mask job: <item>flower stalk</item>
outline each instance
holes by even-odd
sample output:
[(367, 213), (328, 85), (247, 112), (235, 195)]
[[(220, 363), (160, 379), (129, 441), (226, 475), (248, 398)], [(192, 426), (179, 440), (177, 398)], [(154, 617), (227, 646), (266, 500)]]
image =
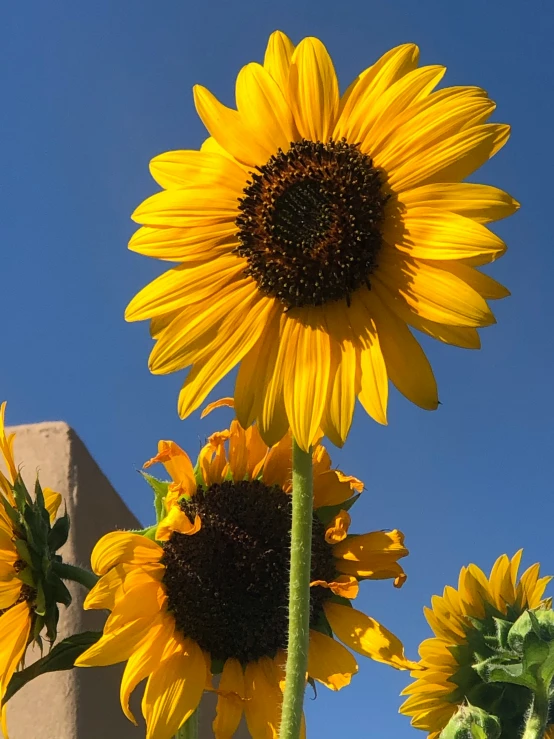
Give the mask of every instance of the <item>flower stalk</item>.
[(52, 566), (55, 573), (61, 578), (65, 580), (70, 580), (80, 584), (89, 590), (98, 582), (98, 576), (93, 573), (89, 570), (82, 568), (78, 566), (60, 562), (55, 562)]
[(286, 671), (286, 681), (283, 702), (280, 739), (299, 739), (303, 713), (303, 703), (308, 661), (312, 532), (313, 502), (313, 475), (311, 450), (305, 453), (293, 438), (292, 469), (292, 514), (289, 604), (288, 644)]
[(549, 706), (548, 691), (544, 685), (541, 690), (536, 690), (534, 694), (533, 701), (526, 719), (524, 732), (521, 739), (544, 739), (548, 722)]

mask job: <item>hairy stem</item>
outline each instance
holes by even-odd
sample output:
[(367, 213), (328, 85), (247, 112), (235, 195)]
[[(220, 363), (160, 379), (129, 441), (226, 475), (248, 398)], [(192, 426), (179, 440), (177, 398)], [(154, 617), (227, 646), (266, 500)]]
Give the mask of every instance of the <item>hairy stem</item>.
[(308, 657), (309, 633), (313, 497), (313, 484), (312, 453), (302, 451), (294, 439), (293, 442), (292, 471), (292, 511), (288, 643), (286, 670), (286, 683), (283, 702), (280, 739), (298, 739), (301, 729)]

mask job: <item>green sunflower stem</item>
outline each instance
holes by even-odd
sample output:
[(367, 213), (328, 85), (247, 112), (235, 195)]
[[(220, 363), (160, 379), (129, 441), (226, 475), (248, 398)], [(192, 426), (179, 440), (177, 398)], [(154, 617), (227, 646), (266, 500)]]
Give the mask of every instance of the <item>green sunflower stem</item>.
[(199, 733), (199, 729), (198, 708), (189, 718), (178, 731), (174, 739), (198, 739)]
[(97, 582), (99, 578), (92, 572), (78, 566), (59, 562), (55, 562), (52, 566), (53, 571), (63, 580), (70, 580), (78, 583), (90, 590)]
[(301, 729), (308, 657), (309, 633), (313, 499), (313, 476), (311, 451), (304, 452), (293, 438), (292, 455), (292, 511), (288, 643), (285, 686), (280, 733), (280, 739), (299, 739)]
[(525, 727), (522, 739), (544, 739), (548, 723), (549, 711), (549, 706), (548, 691), (544, 689), (536, 691), (526, 720)]

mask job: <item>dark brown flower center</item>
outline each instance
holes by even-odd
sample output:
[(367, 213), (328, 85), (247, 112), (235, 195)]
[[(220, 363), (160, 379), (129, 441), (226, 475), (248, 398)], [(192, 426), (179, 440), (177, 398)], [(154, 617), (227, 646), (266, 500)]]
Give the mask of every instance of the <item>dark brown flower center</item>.
[[(200, 488), (191, 502), (181, 501), (182, 508), (192, 519), (197, 512), (203, 522), (200, 531), (190, 536), (174, 533), (164, 547), (162, 562), (166, 567), (163, 580), (168, 596), (168, 606), (181, 633), (193, 639), (217, 661), (233, 657), (245, 664), (263, 656), (274, 657), (278, 650), (287, 647), (287, 606), (291, 504), (290, 497), (277, 486), (269, 487), (258, 481), (227, 482), (204, 489)], [(331, 547), (324, 541), (325, 528), (314, 516), (312, 548), (312, 579), (331, 581), (336, 574)], [(316, 623), (322, 614), (322, 604), (331, 595), (330, 590), (314, 586), (311, 590), (311, 624)]]
[(288, 308), (321, 305), (331, 301), (345, 299), (349, 302), (351, 294), (362, 285), (369, 285), (370, 276), (375, 269), (382, 242), (382, 227), (387, 196), (384, 192), (382, 175), (374, 166), (371, 158), (361, 152), (358, 145), (348, 144), (345, 140), (322, 143), (303, 139), (293, 143), (287, 152), (280, 151), (254, 173), (238, 205), (241, 213), (236, 220), (240, 245), (236, 251), (249, 262), (245, 272), (255, 279), (261, 291), (278, 299)]

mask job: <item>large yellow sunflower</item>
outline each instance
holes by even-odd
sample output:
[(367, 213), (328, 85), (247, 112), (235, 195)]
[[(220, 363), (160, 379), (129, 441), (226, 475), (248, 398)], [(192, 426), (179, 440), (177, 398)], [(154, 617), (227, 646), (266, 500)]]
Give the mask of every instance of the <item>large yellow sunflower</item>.
[[(85, 607), (111, 610), (101, 639), (78, 659), (77, 666), (98, 666), (127, 661), (121, 685), (121, 700), (124, 713), (133, 721), (129, 706), (130, 693), (147, 677), (142, 709), (147, 725), (147, 739), (169, 739), (194, 712), (205, 689), (218, 690), (217, 714), (213, 727), (216, 739), (227, 739), (235, 733), (244, 712), (253, 739), (277, 737), (284, 680), (289, 562), (291, 438), (288, 434), (271, 450), (264, 444), (255, 425), (245, 430), (235, 420), (229, 429), (212, 435), (199, 456), (196, 471), (186, 453), (173, 442), (160, 441), (158, 455), (147, 464), (162, 462), (172, 479), (164, 503), (166, 516), (157, 527), (154, 540), (129, 532), (113, 532), (102, 538), (93, 550), (92, 567), (102, 577), (86, 598)], [(416, 667), (405, 658), (401, 642), (379, 623), (351, 606), (361, 580), (392, 578), (399, 587), (406, 577), (398, 560), (408, 554), (400, 531), (381, 531), (349, 537), (349, 509), (363, 487), (360, 481), (332, 469), (328, 453), (320, 444), (313, 452), (315, 511), (313, 524), (310, 634), (308, 676), (335, 691), (347, 685), (358, 668), (353, 655), (340, 642), (361, 654), (403, 670)], [(221, 674), (216, 688), (212, 688), (212, 674)]]
[(210, 135), (199, 151), (172, 151), (153, 158), (150, 171), (163, 190), (144, 201), (132, 216), (142, 226), (129, 241), (131, 250), (177, 264), (139, 292), (127, 307), (127, 320), (151, 319), (151, 333), (156, 342), (150, 358), (151, 372), (165, 374), (191, 366), (178, 400), (181, 418), (195, 410), (224, 375), (240, 363), (235, 389), (236, 415), (245, 428), (256, 419), (263, 439), (271, 446), (290, 429), (306, 451), (321, 429), (338, 446), (347, 438), (357, 398), (376, 422), (387, 423), (388, 379), (411, 401), (428, 410), (437, 408), (437, 386), (429, 363), (408, 325), (446, 343), (474, 349), (481, 345), (477, 329), (496, 322), (486, 301), (507, 296), (509, 291), (476, 268), (502, 256), (506, 244), (484, 225), (513, 214), (519, 205), (510, 195), (492, 186), (461, 182), (507, 143), (509, 126), (486, 122), (496, 106), (477, 86), (435, 89), (446, 69), (437, 65), (418, 68), (418, 47), (411, 43), (394, 48), (358, 76), (341, 96), (330, 54), (317, 38), (305, 38), (295, 47), (287, 36), (277, 31), (270, 37), (263, 64), (249, 63), (239, 73), (236, 85), (236, 110), (223, 106), (205, 87), (194, 87), (195, 106)]
[[(493, 653), (491, 649), (498, 632), (498, 621), (514, 623), (526, 609), (540, 607), (546, 586), (552, 577), (539, 577), (539, 563), (527, 568), (518, 581), (518, 571), (522, 552), (518, 551), (511, 561), (505, 554), (497, 559), (488, 578), (474, 563), (461, 569), (457, 590), (447, 585), (442, 596), (432, 596), (432, 608), (425, 608), (426, 619), (436, 635), (420, 644), (420, 670), (413, 674), (417, 679), (402, 692), (408, 697), (400, 709), (402, 713), (412, 717), (412, 726), (427, 731), (429, 739), (437, 739), (459, 706), (468, 702), (502, 718), (503, 739), (515, 739), (521, 736), (521, 722), (529, 706), (531, 694), (524, 686), (501, 683), (484, 683), (472, 666)], [(554, 724), (545, 736), (554, 739)]]
[[(38, 608), (40, 616), (36, 614), (38, 592), (37, 587), (37, 574), (33, 569), (30, 557), (27, 562), (23, 557), (29, 550), (24, 531), (18, 524), (19, 517), (14, 491), (19, 475), (13, 453), (14, 434), (6, 435), (4, 424), (6, 402), (0, 404), (0, 454), (7, 472), (7, 476), (0, 471), (0, 583), (0, 703), (4, 698), (11, 678), (24, 657), (28, 645), (39, 636), (44, 620), (44, 591), (42, 595), (43, 601)], [(62, 499), (60, 494), (46, 487), (43, 492), (44, 504), (52, 524)], [(6, 705), (1, 710), (2, 733), (7, 737), (6, 720)]]

